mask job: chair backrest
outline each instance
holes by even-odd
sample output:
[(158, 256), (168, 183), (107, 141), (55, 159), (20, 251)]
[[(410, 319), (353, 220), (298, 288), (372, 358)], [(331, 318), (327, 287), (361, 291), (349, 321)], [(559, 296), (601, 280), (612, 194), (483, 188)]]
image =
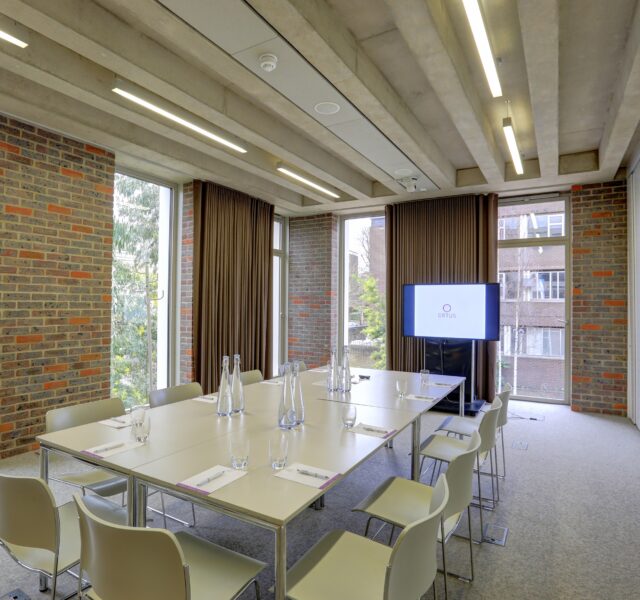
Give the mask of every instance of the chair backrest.
[(46, 432), (52, 432), (123, 415), (125, 411), (122, 401), (116, 397), (49, 410), (46, 414)]
[(473, 471), (476, 455), (481, 443), (481, 436), (476, 430), (471, 436), (466, 451), (457, 456), (450, 462), (446, 472), (448, 487), (449, 485), (449, 501), (444, 511), (443, 517), (445, 520), (451, 516), (459, 513), (466, 509), (471, 502), (473, 495)]
[(263, 373), (258, 369), (247, 371), (240, 373), (240, 380), (243, 385), (248, 385), (260, 382), (264, 380)]
[(183, 553), (174, 535), (166, 530), (128, 527), (110, 523), (94, 515), (86, 506), (80, 495), (74, 495), (80, 519), (81, 555), (80, 562), (81, 568), (88, 577), (96, 594), (103, 600), (120, 600), (133, 597), (137, 600), (155, 600), (159, 598), (170, 598), (174, 600), (188, 600), (190, 595), (188, 574)]
[(486, 411), (478, 428), (481, 439), (481, 443), (478, 452), (483, 453), (489, 451), (494, 447), (496, 438), (497, 420), (502, 406), (502, 402), (499, 397), (495, 397), (490, 409)]
[(432, 497), (430, 512), (428, 516), (412, 523), (402, 530), (396, 542), (392, 551), (386, 573), (384, 600), (411, 600), (422, 597), (434, 581), (437, 570), (436, 550), (438, 529), (441, 515), (448, 501), (449, 497), (446, 475), (441, 475), (436, 484)]
[(502, 391), (496, 395), (502, 400), (502, 407), (499, 414), (497, 422), (497, 426), (498, 428), (502, 427), (507, 424), (508, 420), (508, 405), (512, 389), (511, 385), (507, 383)]
[(59, 519), (54, 498), (49, 488), (42, 479), (31, 477), (20, 477), (0, 475), (0, 540), (13, 544), (27, 547), (45, 549), (57, 554), (59, 546)]
[(201, 386), (198, 382), (194, 382), (149, 392), (149, 399), (150, 407), (152, 408), (185, 400), (198, 397), (203, 395), (203, 391)]

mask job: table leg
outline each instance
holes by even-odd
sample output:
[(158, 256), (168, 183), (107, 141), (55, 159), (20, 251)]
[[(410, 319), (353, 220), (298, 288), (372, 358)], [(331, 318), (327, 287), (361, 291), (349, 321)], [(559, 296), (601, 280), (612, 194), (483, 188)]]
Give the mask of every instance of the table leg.
[(147, 496), (148, 490), (146, 484), (133, 478), (133, 486), (135, 499), (134, 518), (134, 526), (141, 527), (146, 527)]
[[(49, 459), (49, 453), (48, 449), (41, 446), (40, 449), (40, 476), (44, 481), (48, 483)], [(48, 587), (48, 577), (41, 574), (39, 577), (39, 591), (42, 593), (47, 591)]]
[(460, 400), (459, 401), (459, 415), (464, 418), (465, 410), (464, 406), (465, 400), (465, 381), (462, 381), (462, 382), (459, 387)]
[(411, 479), (419, 482), (420, 476), (420, 442), (421, 416), (418, 416), (412, 423), (412, 444), (411, 467)]
[(287, 550), (286, 529), (286, 525), (283, 525), (275, 531), (275, 596), (276, 600), (285, 600), (286, 596), (286, 588), (287, 558), (286, 559)]

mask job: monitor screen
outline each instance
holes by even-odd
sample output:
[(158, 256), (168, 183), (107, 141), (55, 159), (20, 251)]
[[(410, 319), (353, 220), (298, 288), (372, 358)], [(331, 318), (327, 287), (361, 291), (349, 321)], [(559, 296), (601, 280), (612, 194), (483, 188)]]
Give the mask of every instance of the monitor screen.
[(500, 302), (499, 283), (487, 284), (405, 284), (403, 290), (403, 336), (415, 337), (444, 338), (478, 340), (499, 340), (499, 312)]

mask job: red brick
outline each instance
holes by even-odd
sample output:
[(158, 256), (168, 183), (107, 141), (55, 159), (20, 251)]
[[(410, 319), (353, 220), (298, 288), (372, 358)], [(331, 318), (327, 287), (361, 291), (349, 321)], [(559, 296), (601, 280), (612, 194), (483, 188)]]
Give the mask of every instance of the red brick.
[(80, 376), (86, 377), (95, 375), (99, 375), (101, 373), (101, 369), (96, 367), (97, 368), (90, 368), (84, 369), (80, 371)]
[(590, 383), (592, 380), (592, 378), (587, 376), (573, 375), (572, 377), (572, 381), (576, 383)]
[(593, 251), (592, 250), (588, 248), (573, 248), (571, 252), (575, 255), (582, 255), (589, 254)]
[(620, 318), (621, 319), (614, 319), (613, 322), (614, 324), (619, 325), (627, 325), (629, 320)]
[(8, 423), (0, 423), (0, 432), (6, 432), (11, 431), (15, 429), (15, 425), (11, 422), (6, 422)]
[(72, 178), (80, 179), (84, 178), (84, 176), (81, 172), (63, 167), (60, 168), (60, 173), (64, 176), (66, 176)]
[(84, 354), (80, 355), (80, 360), (83, 362), (89, 362), (97, 360), (99, 360), (104, 357), (103, 356), (102, 354), (96, 353), (90, 353), (88, 354)]
[(586, 324), (581, 325), (580, 329), (582, 330), (589, 331), (598, 331), (602, 329), (602, 326), (600, 325), (588, 323)]
[(572, 294), (575, 295), (580, 295), (582, 294), (582, 290), (579, 288), (573, 288), (572, 290)]
[(63, 388), (68, 386), (68, 381), (66, 380), (64, 381), (55, 381), (45, 382), (43, 385), (43, 389), (48, 390)]
[(112, 296), (109, 294), (103, 294), (101, 297), (102, 302), (106, 302), (110, 303), (112, 300)]
[(106, 194), (111, 195), (113, 195), (113, 191), (114, 191), (112, 187), (101, 184), (96, 184), (95, 187), (96, 191)]
[(1, 141), (0, 142), (0, 148), (1, 150), (5, 150), (15, 154), (20, 154), (20, 148), (14, 145)]
[(91, 319), (88, 317), (72, 317), (68, 320), (69, 324), (79, 325), (77, 324), (87, 324), (91, 322)]
[(85, 149), (86, 151), (91, 153), (96, 154), (103, 156), (107, 156), (107, 151), (103, 149), (89, 144), (85, 144)]
[(591, 214), (591, 218), (595, 219), (602, 218), (609, 218), (613, 216), (613, 212), (609, 211), (602, 211), (598, 212), (594, 212)]
[(627, 409), (627, 404), (625, 403), (616, 403), (612, 406), (614, 409), (625, 410)]
[(620, 307), (626, 306), (626, 300), (612, 299), (606, 299), (602, 302), (605, 306)]
[(611, 270), (603, 270), (601, 271), (593, 271), (592, 274), (595, 277), (612, 277), (615, 273)]
[(577, 192), (582, 190), (582, 185), (572, 185), (571, 190), (573, 192)]
[(625, 375), (621, 373), (605, 372), (604, 371), (603, 376), (603, 377), (607, 379), (613, 379), (620, 380), (625, 378)]
[(32, 209), (14, 205), (5, 205), (5, 213), (12, 214), (16, 214), (26, 216), (32, 216), (33, 212)]
[(18, 254), (19, 258), (33, 259), (37, 259), (39, 260), (44, 259), (44, 253), (25, 250), (20, 250)]
[(73, 224), (72, 227), (72, 231), (76, 232), (85, 233), (91, 234), (94, 231), (92, 227), (77, 224)]
[(84, 271), (71, 271), (70, 273), (70, 277), (78, 279), (88, 279), (92, 278), (92, 274), (90, 272)]
[(72, 209), (60, 205), (52, 204), (48, 204), (47, 208), (48, 212), (66, 215), (71, 215), (72, 213)]
[(29, 335), (20, 335), (16, 336), (16, 343), (20, 344), (31, 343), (37, 343), (43, 341), (43, 334), (31, 334)]
[(53, 372), (61, 372), (69, 370), (69, 364), (65, 363), (60, 364), (46, 365), (44, 369), (45, 374), (46, 373)]
[(597, 237), (601, 236), (601, 230), (592, 229), (591, 230), (587, 230), (582, 233), (583, 236), (588, 237)]

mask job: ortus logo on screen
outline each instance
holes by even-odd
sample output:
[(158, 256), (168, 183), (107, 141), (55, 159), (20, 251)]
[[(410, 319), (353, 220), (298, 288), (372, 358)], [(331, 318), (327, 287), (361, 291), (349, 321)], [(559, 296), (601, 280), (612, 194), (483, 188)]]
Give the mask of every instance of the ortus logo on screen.
[(452, 306), (446, 302), (442, 307), (442, 312), (438, 312), (437, 315), (438, 319), (456, 319), (456, 313), (452, 311)]

